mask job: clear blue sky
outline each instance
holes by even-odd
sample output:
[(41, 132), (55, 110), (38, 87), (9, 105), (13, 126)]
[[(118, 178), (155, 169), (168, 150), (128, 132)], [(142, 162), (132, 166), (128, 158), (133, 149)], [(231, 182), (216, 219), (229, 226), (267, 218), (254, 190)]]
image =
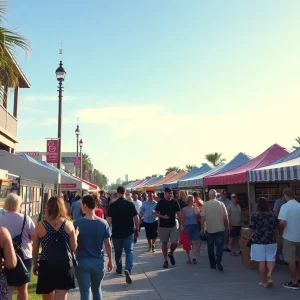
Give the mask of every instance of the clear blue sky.
[(162, 173), (168, 166), (200, 165), (204, 160), (205, 153), (219, 151), (229, 160), (240, 151), (253, 155), (257, 155), (275, 142), (290, 148), (295, 137), (300, 134), (297, 120), (300, 92), (300, 0), (209, 1), (191, 0), (160, 0), (138, 1), (130, 0), (108, 1), (91, 0), (87, 1), (59, 1), (9, 0), (8, 27), (19, 31), (31, 41), (32, 51), (27, 59), (22, 53), (17, 57), (32, 86), (30, 90), (22, 90), (19, 117), (19, 140), (18, 151), (45, 151), (45, 137), (55, 137), (57, 133), (57, 99), (55, 71), (59, 62), (59, 42), (63, 39), (64, 47), (63, 62), (66, 70), (63, 137), (63, 151), (75, 151), (76, 145), (74, 131), (79, 116), (85, 151), (90, 155), (95, 166), (113, 181), (128, 174), (130, 179), (141, 178), (148, 175)]

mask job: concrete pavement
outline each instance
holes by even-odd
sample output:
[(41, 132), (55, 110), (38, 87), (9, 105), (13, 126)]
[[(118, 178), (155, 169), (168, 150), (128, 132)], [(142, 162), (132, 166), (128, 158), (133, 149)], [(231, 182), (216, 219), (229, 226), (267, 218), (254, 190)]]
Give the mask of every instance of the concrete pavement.
[[(168, 269), (162, 269), (163, 259), (159, 249), (153, 254), (146, 253), (148, 247), (145, 238), (143, 230), (135, 247), (135, 262), (132, 275), (133, 283), (129, 285), (125, 283), (125, 277), (116, 276), (114, 272), (106, 274), (102, 287), (103, 295), (103, 299), (108, 300), (118, 299), (127, 300), (162, 300), (179, 299), (183, 300), (187, 299), (228, 300), (267, 300), (270, 296), (272, 300), (281, 300), (285, 298), (292, 300), (300, 299), (299, 291), (288, 290), (282, 287), (283, 282), (289, 280), (288, 270), (286, 266), (277, 266), (274, 275), (275, 286), (271, 289), (265, 289), (258, 286), (259, 279), (257, 270), (249, 270), (241, 264), (241, 257), (231, 257), (228, 253), (224, 253), (224, 261), (223, 259), (224, 272), (210, 270), (206, 250), (206, 244), (202, 245), (201, 257), (197, 265), (187, 265), (184, 251), (180, 248), (175, 252), (176, 266)], [(71, 292), (68, 299), (75, 300), (80, 300), (80, 295), (77, 288)], [(157, 241), (157, 249), (161, 246)]]

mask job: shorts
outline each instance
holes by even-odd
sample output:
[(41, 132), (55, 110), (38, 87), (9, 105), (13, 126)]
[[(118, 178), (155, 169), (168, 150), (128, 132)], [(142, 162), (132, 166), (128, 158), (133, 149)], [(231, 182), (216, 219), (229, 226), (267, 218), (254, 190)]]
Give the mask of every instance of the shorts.
[(200, 239), (200, 235), (199, 228), (198, 224), (192, 224), (190, 225), (186, 225), (185, 228), (187, 230), (189, 239), (191, 241), (199, 241)]
[(300, 242), (294, 242), (284, 239), (283, 240), (283, 249), (284, 261), (286, 261), (288, 263), (293, 263), (300, 260)]
[(32, 258), (28, 259), (23, 259), (23, 262), (29, 273), (29, 279), (31, 280), (32, 262)]
[(158, 234), (157, 235), (158, 225), (158, 221), (156, 221), (152, 223), (148, 223), (144, 222), (143, 224), (145, 228), (146, 236), (147, 239), (156, 239)]
[(175, 227), (167, 228), (163, 227), (159, 227), (158, 231), (159, 231), (160, 240), (162, 243), (166, 243), (170, 241), (169, 240), (172, 242), (176, 242), (177, 244), (179, 237), (179, 233), (178, 226), (173, 226)]
[(54, 291), (55, 290), (67, 290), (74, 289), (75, 287), (75, 269), (73, 268), (68, 271), (61, 272), (55, 271), (56, 272), (51, 271), (50, 273), (48, 266), (48, 261), (44, 260), (40, 261), (39, 262), (38, 277), (36, 290), (36, 294), (48, 294)]
[(251, 255), (251, 260), (259, 262), (266, 262), (264, 261), (271, 262), (275, 262), (276, 260), (277, 246), (276, 242), (275, 244), (252, 244), (251, 246), (251, 250), (250, 257)]
[(229, 237), (234, 238), (239, 238), (241, 235), (241, 226), (232, 226), (231, 231), (230, 229)]

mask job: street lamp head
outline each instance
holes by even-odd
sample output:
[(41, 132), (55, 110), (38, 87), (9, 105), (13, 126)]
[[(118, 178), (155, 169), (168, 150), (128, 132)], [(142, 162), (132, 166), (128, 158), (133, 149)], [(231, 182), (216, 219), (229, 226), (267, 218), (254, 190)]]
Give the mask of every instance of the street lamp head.
[(75, 135), (78, 137), (80, 135), (80, 131), (79, 126), (78, 124), (75, 131)]
[(61, 60), (59, 66), (56, 71), (56, 76), (58, 81), (64, 81), (66, 74), (66, 72), (64, 68), (63, 67), (62, 61)]
[(79, 144), (82, 149), (83, 143), (82, 138), (81, 140), (80, 138)]

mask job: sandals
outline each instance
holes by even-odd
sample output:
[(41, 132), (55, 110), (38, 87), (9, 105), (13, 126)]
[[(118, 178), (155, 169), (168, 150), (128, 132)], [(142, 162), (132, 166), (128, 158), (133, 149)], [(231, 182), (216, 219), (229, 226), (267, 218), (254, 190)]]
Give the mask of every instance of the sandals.
[(258, 285), (265, 288), (268, 286), (263, 282), (259, 282)]
[(269, 288), (273, 287), (274, 283), (272, 278), (271, 275), (267, 275), (267, 287)]
[(188, 259), (187, 264), (191, 264), (191, 260), (189, 260)]
[(192, 260), (193, 264), (197, 264), (197, 260), (195, 258)]
[(238, 254), (234, 252), (231, 252), (230, 255), (233, 256), (238, 256)]

